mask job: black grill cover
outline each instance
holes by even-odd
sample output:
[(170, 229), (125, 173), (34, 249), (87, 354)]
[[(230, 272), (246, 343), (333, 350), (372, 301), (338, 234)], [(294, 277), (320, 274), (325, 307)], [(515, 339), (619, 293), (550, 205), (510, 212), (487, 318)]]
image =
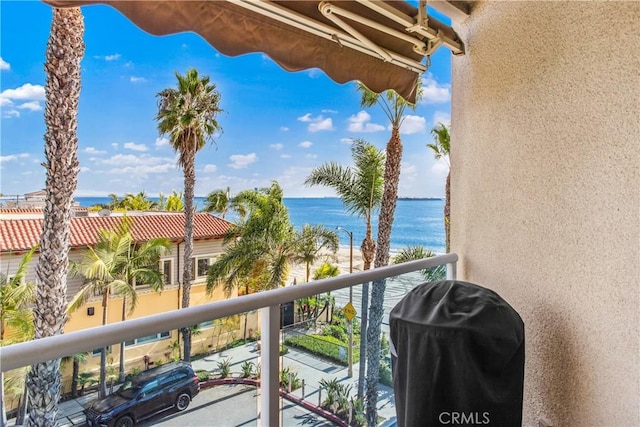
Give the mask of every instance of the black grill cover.
[(459, 281), (441, 281), (420, 284), (406, 295), (390, 312), (390, 330), (394, 391), (398, 425), (412, 427), (456, 425), (521, 426), (525, 344), (523, 323), (517, 312), (495, 292), (473, 284)]

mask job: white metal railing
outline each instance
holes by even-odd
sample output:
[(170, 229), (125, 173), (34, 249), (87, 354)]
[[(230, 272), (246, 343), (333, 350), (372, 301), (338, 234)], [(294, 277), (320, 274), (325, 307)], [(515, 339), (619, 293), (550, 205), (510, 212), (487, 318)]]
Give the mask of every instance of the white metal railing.
[(291, 286), (173, 311), (36, 340), (0, 348), (0, 368), (2, 372), (95, 349), (145, 336), (259, 309), (261, 310), (261, 350), (260, 361), (262, 367), (261, 390), (261, 425), (279, 425), (278, 391), (279, 387), (278, 368), (280, 305), (294, 300), (366, 283), (441, 265), (447, 265), (447, 279), (456, 279), (457, 254), (447, 254), (430, 258), (393, 265), (316, 281), (299, 286)]

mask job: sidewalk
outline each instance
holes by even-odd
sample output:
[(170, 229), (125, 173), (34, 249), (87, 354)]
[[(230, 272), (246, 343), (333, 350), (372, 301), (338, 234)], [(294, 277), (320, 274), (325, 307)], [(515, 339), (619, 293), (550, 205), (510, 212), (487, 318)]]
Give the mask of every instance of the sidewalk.
[[(343, 383), (352, 384), (352, 396), (357, 392), (357, 378), (359, 364), (353, 364), (354, 378), (349, 378), (347, 374), (347, 367), (333, 364), (308, 353), (289, 348), (289, 352), (282, 357), (283, 367), (287, 367), (305, 382), (303, 397), (303, 389), (295, 390), (293, 394), (317, 405), (319, 398), (319, 381), (324, 378), (328, 380), (336, 378)], [(232, 374), (239, 374), (241, 370), (240, 366), (246, 361), (253, 361), (257, 366), (259, 353), (256, 347), (256, 343), (250, 343), (243, 346), (229, 349), (192, 361), (192, 365), (195, 370), (217, 371), (218, 363), (224, 360), (230, 360)], [(84, 408), (97, 398), (97, 393), (93, 392), (84, 396), (60, 403), (59, 408), (59, 427), (81, 426), (85, 425)], [(395, 402), (392, 388), (378, 384), (378, 415), (385, 420), (380, 426), (387, 427), (396, 426)], [(8, 426), (14, 426), (15, 418), (8, 421)]]

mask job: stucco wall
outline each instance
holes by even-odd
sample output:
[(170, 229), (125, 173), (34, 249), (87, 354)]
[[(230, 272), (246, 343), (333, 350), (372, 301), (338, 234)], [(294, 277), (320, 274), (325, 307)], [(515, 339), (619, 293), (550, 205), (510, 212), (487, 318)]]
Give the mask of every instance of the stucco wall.
[(526, 364), (524, 425), (536, 427), (541, 419), (555, 426), (640, 426), (639, 319), (640, 203), (639, 199), (640, 103), (640, 2), (490, 2), (477, 4), (469, 19), (455, 25), (466, 44), (467, 54), (452, 59), (452, 250), (460, 254), (459, 277), (496, 290), (521, 314), (526, 326)]

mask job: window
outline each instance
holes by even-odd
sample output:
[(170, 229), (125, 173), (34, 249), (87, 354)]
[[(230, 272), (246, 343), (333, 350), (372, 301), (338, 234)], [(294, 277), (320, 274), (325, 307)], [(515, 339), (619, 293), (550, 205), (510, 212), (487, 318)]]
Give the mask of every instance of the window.
[(158, 334), (151, 335), (138, 338), (130, 341), (126, 341), (125, 344), (126, 347), (143, 344), (164, 339), (169, 338), (171, 335), (169, 331), (165, 332), (162, 332)]
[(196, 257), (192, 258), (191, 274), (193, 280), (202, 279), (206, 278), (208, 272), (209, 266), (215, 262), (216, 257), (206, 256)]
[(164, 279), (164, 283), (165, 285), (169, 285), (173, 284), (173, 260), (170, 259), (160, 260), (160, 271), (162, 272)]

